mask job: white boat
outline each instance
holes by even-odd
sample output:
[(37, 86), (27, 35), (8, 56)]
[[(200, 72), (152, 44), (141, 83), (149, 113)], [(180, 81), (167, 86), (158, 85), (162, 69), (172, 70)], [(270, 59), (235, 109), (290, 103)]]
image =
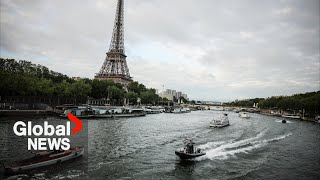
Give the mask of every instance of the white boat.
[(173, 111), (173, 113), (189, 113), (192, 111), (188, 108), (175, 108)]
[(239, 117), (244, 118), (250, 118), (250, 115), (246, 112), (239, 112)]
[(146, 114), (157, 114), (162, 113), (161, 109), (156, 107), (146, 107), (143, 109)]
[(240, 110), (242, 109), (236, 108), (232, 111), (238, 113), (242, 111)]
[(63, 114), (62, 113), (61, 117), (68, 117), (68, 113), (70, 113), (79, 118), (92, 118), (94, 114), (93, 110), (90, 108), (72, 108), (74, 109), (69, 109), (65, 110)]
[(227, 111), (233, 111), (235, 109), (230, 107), (225, 107), (224, 110)]
[(111, 111), (113, 115), (113, 117), (132, 117), (145, 116), (146, 114), (142, 108), (122, 108), (120, 109), (114, 109)]
[(70, 160), (82, 156), (84, 152), (84, 148), (82, 147), (75, 147), (77, 148), (72, 148), (68, 150), (54, 151), (46, 151), (38, 153), (37, 153), (32, 157), (31, 158), (20, 161), (15, 162), (10, 164), (5, 164), (4, 166), (5, 170), (4, 168), (6, 174), (11, 174), (20, 173), (37, 168), (38, 168), (55, 164)]
[(132, 117), (145, 116), (146, 114), (142, 108), (128, 108), (120, 107), (118, 108), (100, 109), (94, 109), (94, 113), (93, 117), (96, 118), (105, 118), (122, 117)]
[(213, 106), (211, 109), (211, 110), (216, 111), (224, 111), (225, 110), (224, 107), (218, 106)]
[(300, 115), (292, 114), (283, 114), (280, 116), (287, 118), (297, 119), (301, 119), (301, 116)]
[(270, 115), (275, 116), (281, 116), (281, 112), (280, 111), (276, 111), (272, 110), (270, 111)]
[(112, 118), (113, 116), (112, 110), (110, 109), (94, 109), (94, 117), (101, 118)]
[(217, 127), (219, 128), (230, 125), (229, 123), (228, 114), (225, 113), (217, 119), (215, 119), (210, 123), (210, 127)]

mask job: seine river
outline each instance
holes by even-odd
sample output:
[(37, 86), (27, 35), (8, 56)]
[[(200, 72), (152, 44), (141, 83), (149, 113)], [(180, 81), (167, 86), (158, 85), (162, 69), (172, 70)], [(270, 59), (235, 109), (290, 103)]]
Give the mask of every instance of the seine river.
[[(281, 118), (266, 116), (258, 114), (252, 114), (250, 119), (240, 119), (237, 113), (229, 112), (230, 126), (219, 129), (210, 128), (209, 124), (212, 118), (224, 112), (214, 111), (198, 111), (185, 114), (160, 114), (148, 115), (144, 117), (115, 119), (84, 120), (85, 126), (88, 130), (88, 138), (84, 136), (77, 136), (75, 142), (87, 143), (87, 154), (80, 158), (73, 161), (33, 171), (29, 174), (24, 174), (12, 176), (6, 176), (0, 175), (0, 179), (4, 178), (9, 179), (114, 179), (320, 179), (320, 124), (296, 120), (290, 120), (285, 124), (281, 123)], [(14, 141), (8, 134), (12, 129), (12, 123), (18, 119), (2, 118), (0, 122), (0, 138), (1, 152), (0, 159), (2, 163), (15, 159), (21, 159), (26, 156), (17, 148), (9, 148), (13, 143), (19, 147), (25, 147), (25, 141)], [(174, 151), (183, 145), (183, 140), (188, 137), (192, 137), (198, 147), (205, 149), (206, 155), (190, 161), (182, 161), (175, 155)], [(46, 118), (39, 118), (31, 120), (39, 123), (45, 120), (55, 123), (65, 123), (65, 119), (50, 117)]]

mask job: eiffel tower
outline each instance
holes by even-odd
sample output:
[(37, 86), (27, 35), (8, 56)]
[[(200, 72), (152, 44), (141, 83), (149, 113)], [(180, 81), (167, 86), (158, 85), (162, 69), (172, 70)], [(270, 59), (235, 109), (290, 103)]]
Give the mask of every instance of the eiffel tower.
[(112, 37), (110, 45), (109, 50), (106, 54), (106, 58), (99, 72), (95, 75), (95, 79), (104, 80), (108, 80), (110, 79), (117, 83), (121, 84), (126, 88), (131, 81), (132, 81), (132, 77), (130, 77), (129, 69), (127, 65), (125, 52), (124, 45), (124, 14), (123, 10), (124, 6), (124, 0), (118, 0), (116, 13)]

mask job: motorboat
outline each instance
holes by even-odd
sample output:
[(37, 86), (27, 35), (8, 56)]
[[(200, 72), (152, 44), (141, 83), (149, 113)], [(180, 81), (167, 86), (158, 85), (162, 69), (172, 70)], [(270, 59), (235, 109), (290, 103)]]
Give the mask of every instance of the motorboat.
[(301, 119), (301, 116), (300, 115), (292, 114), (282, 114), (281, 116), (286, 118), (297, 119)]
[(217, 119), (215, 119), (210, 123), (210, 127), (217, 127), (219, 128), (224, 127), (229, 125), (229, 123), (228, 114), (225, 113)]
[(92, 118), (94, 115), (94, 110), (93, 110), (90, 108), (71, 108), (73, 109), (69, 109), (65, 110), (61, 116), (62, 117), (68, 117), (68, 114), (69, 112), (75, 116), (79, 118)]
[(71, 148), (68, 150), (43, 151), (42, 152), (34, 153), (36, 154), (32, 157), (24, 160), (14, 162), (9, 164), (4, 164), (4, 170), (5, 174), (11, 174), (22, 173), (26, 171), (31, 170), (38, 168), (68, 161), (79, 157), (83, 155), (84, 153), (84, 148), (82, 147), (74, 147), (76, 148)]
[(286, 120), (284, 119), (283, 118), (282, 123), (286, 123)]
[(198, 148), (197, 149), (194, 145), (195, 143), (190, 139), (186, 139), (185, 142), (185, 146), (183, 148), (179, 148), (181, 149), (175, 151), (175, 154), (181, 158), (182, 159), (190, 159), (205, 155), (206, 154), (202, 149)]
[(174, 113), (189, 113), (192, 111), (188, 108), (176, 108), (171, 112)]
[(239, 117), (244, 118), (250, 118), (250, 115), (246, 112), (239, 112)]

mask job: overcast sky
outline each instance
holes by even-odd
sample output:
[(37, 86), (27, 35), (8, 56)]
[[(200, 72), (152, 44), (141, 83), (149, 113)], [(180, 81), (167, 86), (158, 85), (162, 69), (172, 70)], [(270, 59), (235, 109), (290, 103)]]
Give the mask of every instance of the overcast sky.
[[(146, 85), (160, 90), (167, 89), (174, 89), (185, 92), (192, 99), (225, 101), (258, 97), (269, 97), (275, 95), (288, 95), (320, 90), (320, 52), (320, 25), (319, 0), (218, 0), (125, 0), (125, 44), (128, 66), (133, 79)], [(44, 65), (51, 69), (68, 75), (92, 78), (100, 70), (110, 43), (116, 8), (117, 0), (28, 0), (1, 0), (0, 19), (1, 23), (0, 42), (0, 57), (30, 60), (35, 63)]]

